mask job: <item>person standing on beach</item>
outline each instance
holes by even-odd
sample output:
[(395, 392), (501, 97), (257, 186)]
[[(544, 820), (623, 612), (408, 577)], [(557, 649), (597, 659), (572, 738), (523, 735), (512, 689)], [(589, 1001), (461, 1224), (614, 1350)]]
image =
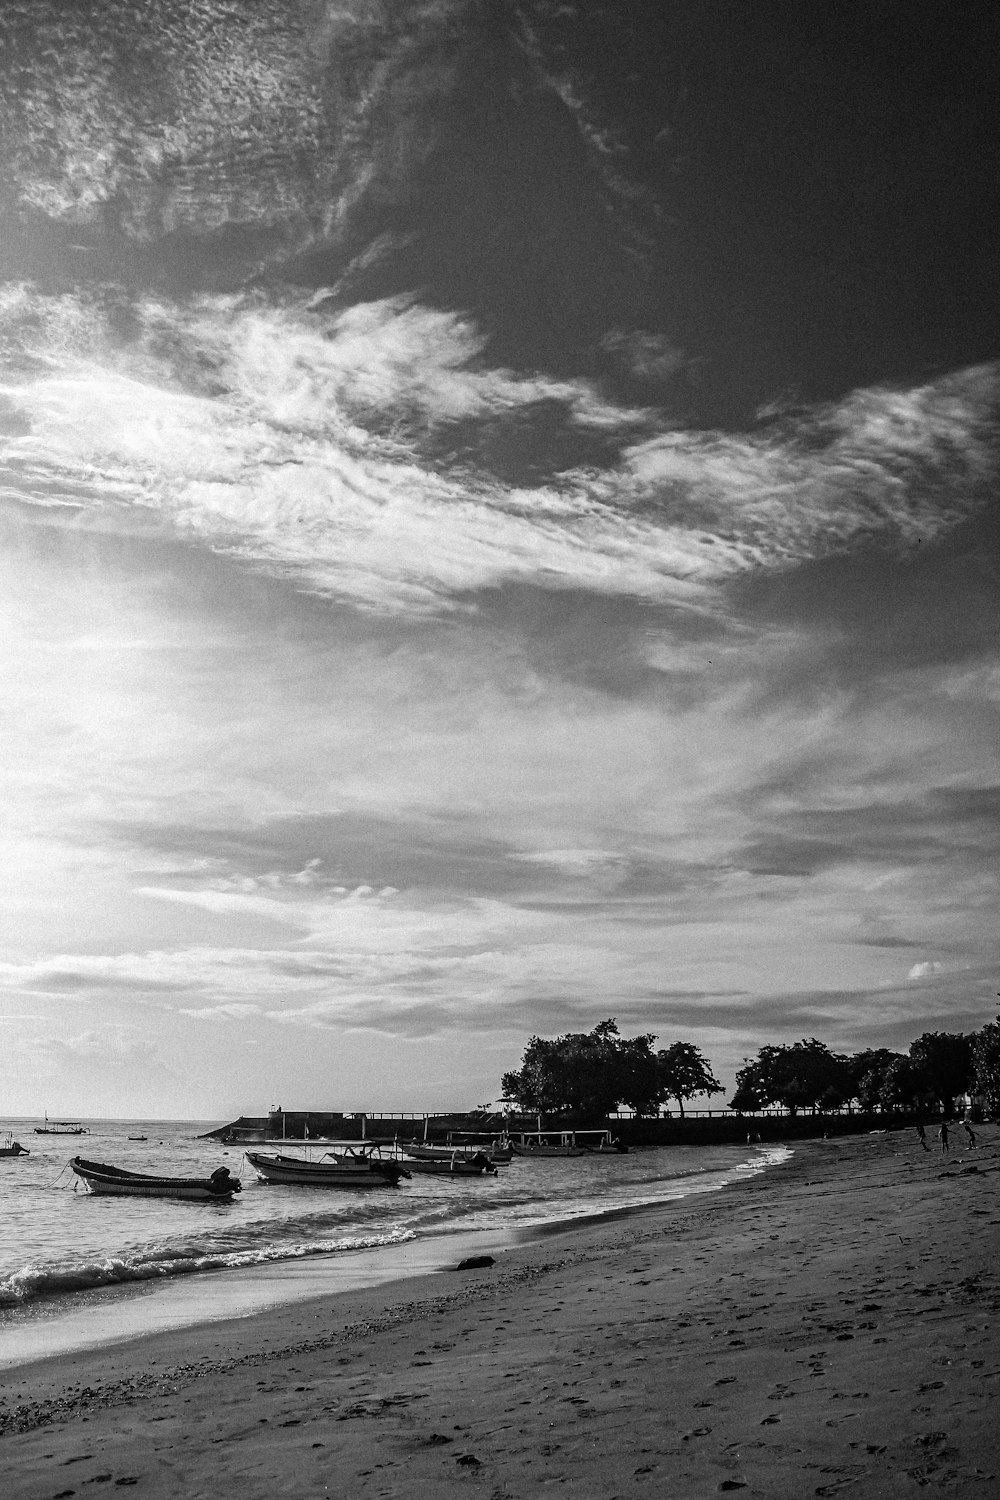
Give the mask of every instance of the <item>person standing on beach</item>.
[(977, 1143), (975, 1134), (970, 1121), (963, 1121), (963, 1128), (966, 1132), (970, 1148), (976, 1148)]
[(943, 1119), (938, 1132), (941, 1142), (941, 1146), (942, 1152), (948, 1152), (949, 1148), (949, 1140), (948, 1123), (946, 1119)]
[(925, 1151), (930, 1151), (926, 1138), (925, 1128), (922, 1120), (918, 1120), (916, 1124), (916, 1129), (919, 1142)]

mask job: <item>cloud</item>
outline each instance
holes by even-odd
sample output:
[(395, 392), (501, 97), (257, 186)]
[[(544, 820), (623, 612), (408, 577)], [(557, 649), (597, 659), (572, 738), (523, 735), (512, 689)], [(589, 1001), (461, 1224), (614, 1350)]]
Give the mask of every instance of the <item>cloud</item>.
[(254, 1003), (234, 1001), (217, 1005), (198, 1008), (180, 1007), (178, 1014), (194, 1018), (207, 1020), (219, 1018), (238, 1020), (247, 1020), (259, 1017), (262, 1013), (261, 1007)]
[(946, 965), (937, 961), (922, 961), (912, 966), (907, 977), (912, 980), (926, 978), (944, 971)]
[[(487, 368), (481, 334), (459, 316), (398, 299), (329, 312), (248, 297), (206, 298), (186, 306), (146, 303), (133, 311), (140, 331), (129, 345), (112, 336), (101, 307), (72, 298), (44, 298), (24, 289), (8, 295), (5, 322), (52, 369), (49, 377), (5, 387), (4, 395), (31, 428), (7, 441), (7, 494), (52, 515), (69, 509), (80, 525), (126, 517), (294, 580), (303, 589), (384, 611), (416, 614), (467, 607), (467, 595), (514, 582), (707, 608), (713, 589), (736, 576), (790, 566), (873, 536), (904, 546), (938, 538), (980, 507), (996, 468), (997, 371), (991, 366), (968, 370), (912, 390), (871, 389), (754, 435), (665, 431), (657, 414), (615, 406), (588, 384)], [(558, 470), (530, 487), (502, 483), (485, 467), (442, 456), (468, 447), (477, 424), (517, 422), (537, 406), (559, 409), (581, 435), (577, 463), (564, 444)], [(589, 468), (591, 430), (617, 435), (620, 452)]]

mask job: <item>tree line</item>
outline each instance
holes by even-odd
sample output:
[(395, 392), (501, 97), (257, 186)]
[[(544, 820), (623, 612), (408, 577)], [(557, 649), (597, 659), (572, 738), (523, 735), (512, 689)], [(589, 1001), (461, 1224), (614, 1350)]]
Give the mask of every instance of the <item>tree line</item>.
[[(779, 1104), (794, 1114), (801, 1109), (834, 1110), (855, 1103), (862, 1111), (901, 1108), (952, 1111), (956, 1097), (968, 1094), (979, 1096), (988, 1115), (1000, 1115), (1000, 1016), (975, 1033), (924, 1032), (904, 1053), (878, 1047), (853, 1054), (836, 1053), (815, 1037), (784, 1045), (766, 1045), (738, 1071), (730, 1109), (751, 1112)], [(683, 1116), (685, 1100), (725, 1092), (696, 1045), (681, 1040), (654, 1052), (655, 1034), (622, 1037), (613, 1017), (586, 1033), (573, 1033), (552, 1039), (530, 1038), (519, 1069), (502, 1075), (503, 1102), (528, 1112), (603, 1117), (623, 1106), (641, 1115), (656, 1114), (673, 1099)]]

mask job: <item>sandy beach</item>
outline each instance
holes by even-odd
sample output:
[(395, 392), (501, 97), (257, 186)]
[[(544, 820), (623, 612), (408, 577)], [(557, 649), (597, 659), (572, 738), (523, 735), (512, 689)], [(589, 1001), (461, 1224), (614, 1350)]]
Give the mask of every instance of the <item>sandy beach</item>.
[(995, 1494), (1000, 1472), (995, 1411), (999, 1385), (1000, 1132), (985, 1126), (978, 1151), (923, 1152), (911, 1131), (802, 1143), (787, 1164), (719, 1193), (630, 1218), (567, 1231), (498, 1254), (494, 1265), (322, 1296), (246, 1318), (170, 1332), (6, 1370), (0, 1412), (0, 1467), (7, 1496), (28, 1499), (95, 1495), (119, 1486), (148, 1497), (429, 1497), (477, 1493), (492, 1500), (560, 1493), (586, 1500), (645, 1494), (696, 1498), (736, 1491), (780, 1500), (819, 1495), (907, 1497), (930, 1490), (964, 1497)]

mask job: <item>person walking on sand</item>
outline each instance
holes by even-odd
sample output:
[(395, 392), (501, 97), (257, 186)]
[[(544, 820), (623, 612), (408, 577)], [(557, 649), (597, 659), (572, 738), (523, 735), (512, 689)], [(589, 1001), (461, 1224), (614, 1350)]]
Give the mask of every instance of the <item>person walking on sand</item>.
[(948, 1124), (947, 1120), (943, 1119), (938, 1132), (941, 1142), (941, 1148), (944, 1153), (949, 1152), (949, 1137)]
[(929, 1151), (930, 1149), (926, 1139), (925, 1127), (922, 1120), (918, 1120), (916, 1124), (916, 1128), (918, 1139), (922, 1147), (925, 1151)]
[(974, 1149), (977, 1145), (975, 1133), (970, 1122), (967, 1120), (963, 1122), (963, 1128), (967, 1135), (969, 1146)]

